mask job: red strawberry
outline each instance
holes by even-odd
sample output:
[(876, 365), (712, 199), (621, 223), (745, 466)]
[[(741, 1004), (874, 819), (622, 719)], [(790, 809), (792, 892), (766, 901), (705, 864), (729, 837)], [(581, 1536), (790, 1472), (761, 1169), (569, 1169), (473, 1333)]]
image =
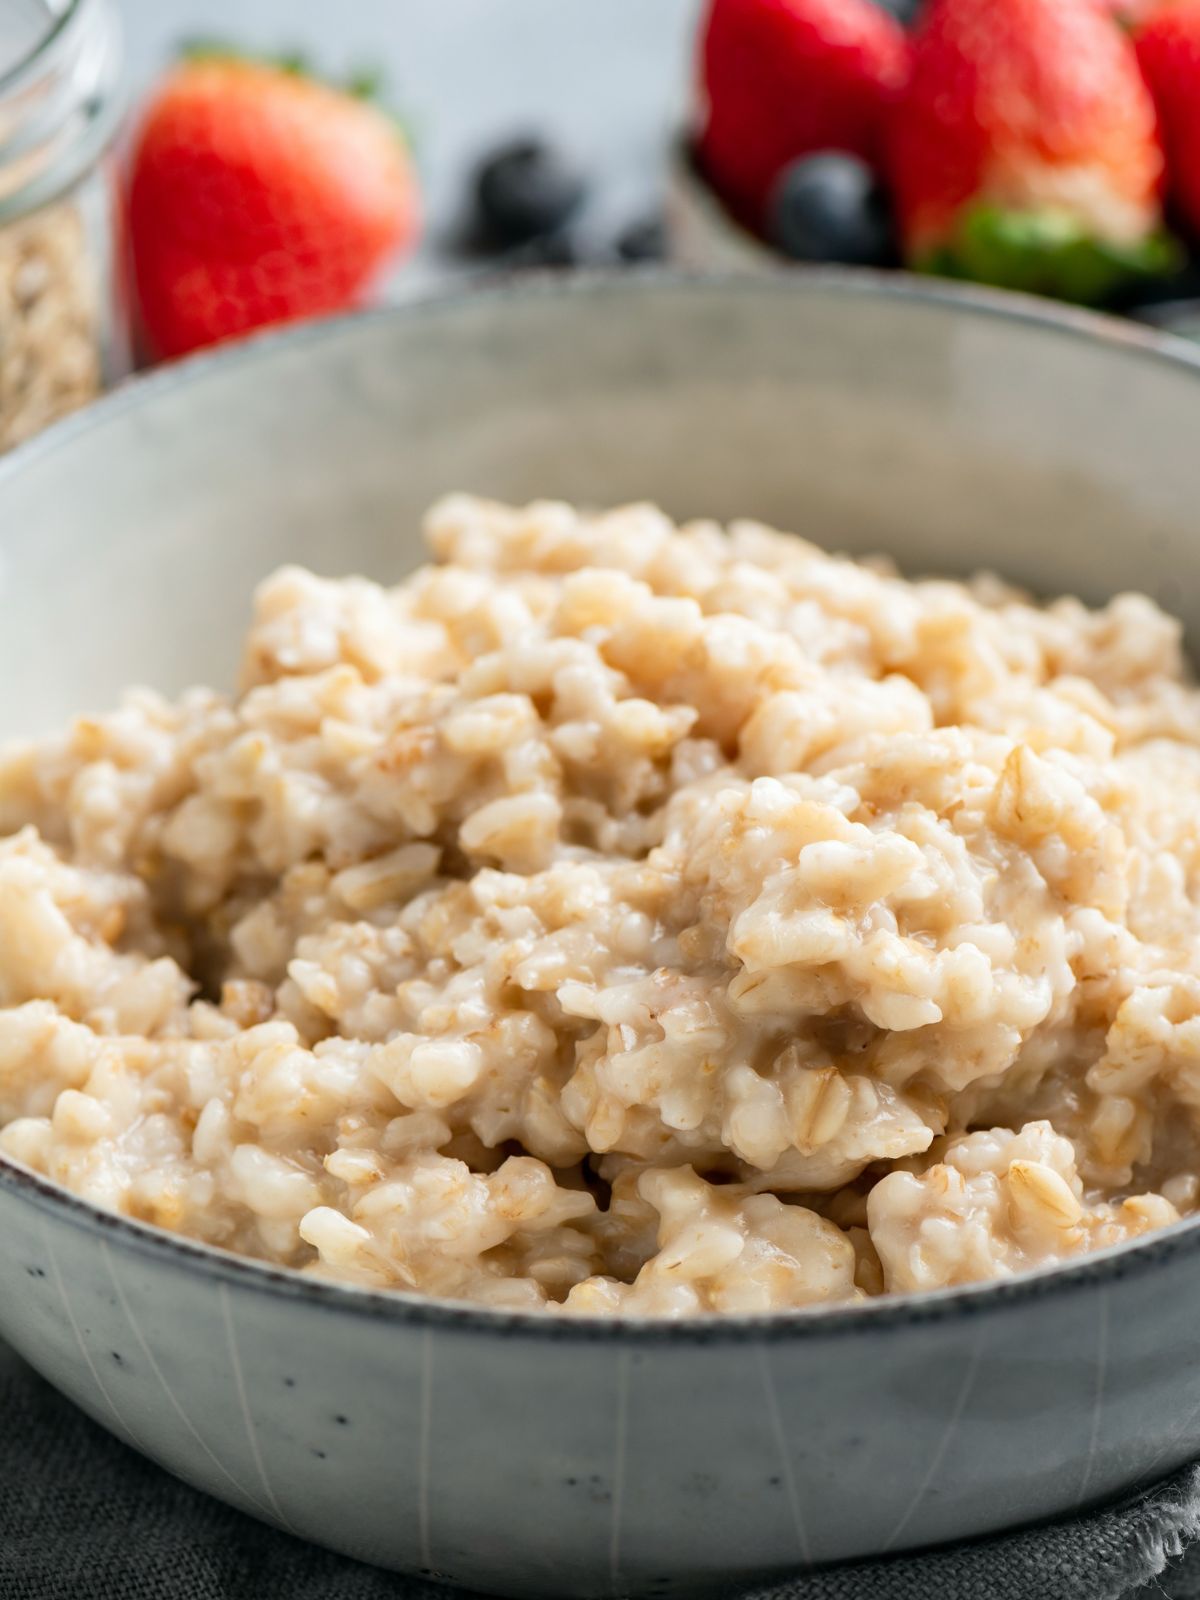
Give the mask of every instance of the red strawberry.
[(354, 303), (393, 251), (415, 238), (418, 193), (404, 142), (392, 119), (365, 102), (282, 67), (230, 57), (206, 57), (183, 63), (167, 77), (144, 116), (134, 147), (129, 203), (130, 230), (144, 332), (156, 355), (172, 356), (270, 324), (333, 311)]
[(1085, 301), (1100, 301), (1128, 277), (1169, 270), (1175, 249), (1161, 230), (1160, 191), (1164, 169), (1155, 112), (1130, 41), (1094, 0), (933, 0), (914, 41), (912, 73), (893, 115), (890, 168), (906, 256), (917, 267)]
[(1134, 28), (1161, 5), (1165, 0), (1095, 0), (1108, 14), (1112, 16), (1123, 26), (1128, 29)]
[(1193, 0), (1180, 0), (1153, 13), (1135, 35), (1137, 57), (1157, 105), (1166, 151), (1171, 194), (1190, 228), (1200, 231), (1200, 5)]
[(1131, 25), (1150, 0), (1090, 0), (1094, 7), (1104, 15), (1113, 19), (1123, 26)]
[(697, 148), (706, 175), (732, 208), (753, 225), (762, 226), (772, 183), (794, 158), (817, 150), (840, 149), (874, 163), (880, 155), (887, 99), (905, 79), (909, 43), (897, 21), (870, 0), (710, 0), (701, 43), (702, 94), (707, 104)]

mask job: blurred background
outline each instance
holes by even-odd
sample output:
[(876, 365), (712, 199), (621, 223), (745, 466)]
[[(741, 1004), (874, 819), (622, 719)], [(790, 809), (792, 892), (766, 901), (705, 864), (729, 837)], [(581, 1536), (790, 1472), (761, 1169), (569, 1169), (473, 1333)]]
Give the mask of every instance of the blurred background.
[(125, 31), (130, 81), (145, 91), (186, 39), (207, 37), (265, 53), (299, 48), (334, 79), (366, 68), (379, 71), (385, 101), (395, 106), (411, 133), (425, 201), (426, 227), (415, 255), (388, 282), (392, 294), (427, 286), (430, 279), (479, 268), (460, 248), (469, 208), (469, 180), (476, 163), (503, 141), (533, 132), (551, 137), (593, 178), (579, 222), (579, 248), (600, 257), (622, 229), (659, 210), (669, 130), (685, 110), (693, 35), (701, 0), (345, 0), (118, 0)]
[(275, 325), (513, 271), (672, 262), (692, 269), (763, 273), (832, 265), (937, 275), (1085, 304), (1190, 337), (1200, 330), (1200, 0), (346, 0), (0, 0), (0, 450), (19, 443), (136, 369)]

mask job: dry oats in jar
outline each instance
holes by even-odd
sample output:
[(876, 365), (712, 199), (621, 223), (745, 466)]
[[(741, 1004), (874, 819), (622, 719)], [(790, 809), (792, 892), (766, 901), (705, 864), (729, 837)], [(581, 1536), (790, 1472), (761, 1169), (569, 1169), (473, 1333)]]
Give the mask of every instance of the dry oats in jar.
[(118, 221), (118, 193), (109, 155), (121, 108), (121, 48), (112, 0), (6, 0), (0, 7), (0, 452), (8, 449), (97, 396), (127, 366), (129, 345)]

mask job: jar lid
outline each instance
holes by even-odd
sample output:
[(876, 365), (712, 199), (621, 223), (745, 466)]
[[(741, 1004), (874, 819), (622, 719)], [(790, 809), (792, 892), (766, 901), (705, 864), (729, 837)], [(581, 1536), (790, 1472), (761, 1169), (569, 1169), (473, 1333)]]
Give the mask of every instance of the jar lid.
[(0, 9), (0, 224), (45, 204), (65, 193), (92, 167), (114, 135), (123, 107), (121, 92), (121, 43), (117, 16), (111, 0), (5, 0)]

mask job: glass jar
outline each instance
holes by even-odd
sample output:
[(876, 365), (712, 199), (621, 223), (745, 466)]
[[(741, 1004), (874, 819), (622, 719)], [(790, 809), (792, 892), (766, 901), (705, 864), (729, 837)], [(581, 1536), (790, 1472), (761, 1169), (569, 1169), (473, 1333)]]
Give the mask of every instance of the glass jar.
[(129, 368), (130, 340), (120, 196), (111, 151), (123, 108), (121, 38), (113, 0), (0, 0), (0, 452), (90, 400)]

